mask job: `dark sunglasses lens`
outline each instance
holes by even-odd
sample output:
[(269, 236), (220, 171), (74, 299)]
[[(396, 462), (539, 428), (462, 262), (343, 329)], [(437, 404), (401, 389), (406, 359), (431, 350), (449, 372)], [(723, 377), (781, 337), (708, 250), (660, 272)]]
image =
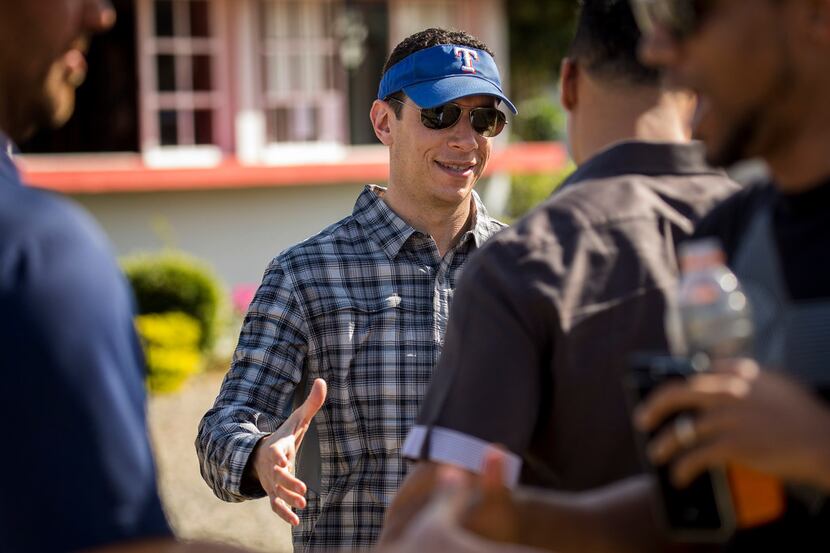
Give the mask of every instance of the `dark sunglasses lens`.
[(446, 104), (433, 108), (421, 109), (421, 120), (424, 126), (431, 129), (445, 129), (455, 124), (462, 113), (462, 109), (458, 106), (453, 104)]
[(476, 108), (471, 111), (471, 124), (474, 130), (485, 137), (493, 137), (499, 134), (504, 128), (506, 121), (506, 117), (503, 112), (495, 108)]

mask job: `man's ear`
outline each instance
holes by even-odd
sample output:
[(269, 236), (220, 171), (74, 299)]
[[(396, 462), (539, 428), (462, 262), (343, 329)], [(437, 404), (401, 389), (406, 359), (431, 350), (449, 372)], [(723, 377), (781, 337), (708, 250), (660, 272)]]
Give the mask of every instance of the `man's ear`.
[(578, 63), (574, 58), (566, 57), (561, 61), (560, 72), (560, 102), (566, 111), (572, 111), (578, 106), (578, 87), (579, 67)]
[(395, 114), (391, 105), (387, 102), (379, 100), (375, 100), (372, 105), (370, 112), (370, 118), (374, 132), (381, 143), (387, 146), (391, 146), (393, 142), (393, 137), (392, 126), (395, 124), (391, 121), (396, 118)]

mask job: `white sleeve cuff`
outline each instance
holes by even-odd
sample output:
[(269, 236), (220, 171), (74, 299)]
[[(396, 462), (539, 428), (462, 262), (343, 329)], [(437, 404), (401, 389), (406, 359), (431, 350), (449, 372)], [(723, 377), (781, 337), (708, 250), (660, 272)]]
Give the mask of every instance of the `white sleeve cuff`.
[[(431, 443), (426, 457), (430, 460), (454, 465), (480, 474), (486, 450), (492, 444), (478, 438), (456, 431), (440, 427), (432, 427), (430, 431)], [(424, 442), (427, 437), (427, 427), (418, 425), (411, 429), (403, 445), (402, 452), (403, 457), (413, 459), (422, 459), (421, 454)], [(523, 460), (512, 452), (507, 452), (505, 482), (508, 487), (513, 488), (518, 484)]]

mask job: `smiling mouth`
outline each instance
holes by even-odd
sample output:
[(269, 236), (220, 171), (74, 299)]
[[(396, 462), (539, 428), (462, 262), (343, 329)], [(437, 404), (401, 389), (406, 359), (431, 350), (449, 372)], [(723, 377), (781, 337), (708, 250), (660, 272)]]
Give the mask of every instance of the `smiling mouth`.
[(451, 173), (458, 176), (467, 176), (471, 175), (476, 164), (467, 162), (461, 163), (442, 162), (436, 161), (435, 163), (441, 168), (447, 172)]

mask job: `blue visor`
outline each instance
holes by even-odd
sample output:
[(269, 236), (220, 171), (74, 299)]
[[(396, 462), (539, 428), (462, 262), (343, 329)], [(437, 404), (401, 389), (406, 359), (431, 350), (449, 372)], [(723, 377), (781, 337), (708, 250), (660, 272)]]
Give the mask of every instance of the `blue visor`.
[(402, 91), (416, 104), (422, 108), (432, 108), (467, 96), (482, 95), (494, 96), (504, 102), (513, 114), (518, 113), (516, 108), (503, 92), (498, 69), (494, 60), (487, 52), (470, 47), (454, 45), (440, 45), (415, 52), (394, 65), (383, 75), (378, 92), (378, 99), (384, 100), (393, 94)]

